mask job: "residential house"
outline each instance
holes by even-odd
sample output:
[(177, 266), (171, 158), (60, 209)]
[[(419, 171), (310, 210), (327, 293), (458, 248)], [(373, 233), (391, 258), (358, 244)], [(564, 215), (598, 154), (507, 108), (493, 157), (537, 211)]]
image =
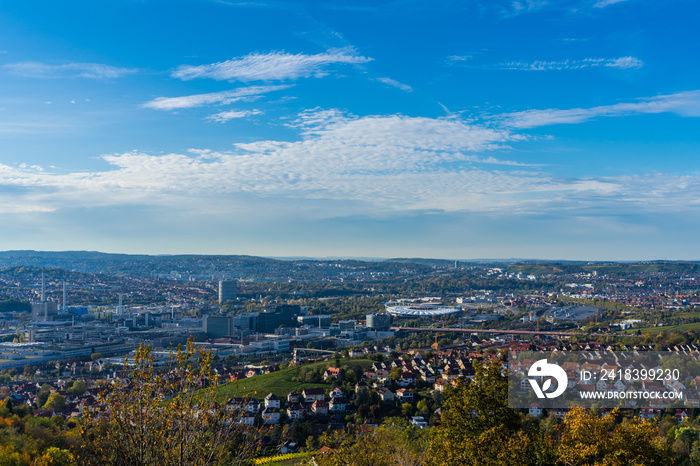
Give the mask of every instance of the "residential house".
[(331, 398), (329, 403), (329, 407), (330, 411), (335, 413), (342, 412), (346, 411), (350, 403), (349, 399), (343, 396), (339, 397)]
[(276, 424), (280, 423), (280, 410), (275, 408), (265, 408), (262, 413), (262, 417), (264, 421), (264, 423), (269, 425)]
[(414, 398), (413, 396), (413, 392), (405, 388), (401, 388), (396, 391), (396, 398), (402, 402), (412, 402)]
[(299, 403), (294, 403), (288, 405), (287, 412), (288, 418), (291, 420), (300, 419), (304, 419), (306, 408)]
[(287, 398), (287, 402), (291, 404), (296, 403), (300, 403), (301, 399), (299, 395), (296, 391), (292, 391), (288, 393)]
[(428, 426), (428, 424), (422, 416), (415, 416), (411, 418), (410, 423), (414, 426), (421, 429), (429, 427)]
[(543, 409), (541, 405), (535, 402), (535, 403), (530, 404), (528, 412), (531, 416), (538, 417), (542, 414), (543, 410)]
[(315, 400), (311, 406), (311, 411), (316, 415), (327, 415), (328, 413), (328, 403), (324, 400)]
[(393, 402), (395, 398), (393, 392), (389, 389), (385, 387), (384, 387), (377, 390), (377, 394), (378, 394), (382, 402), (386, 403), (391, 402)]
[(302, 390), (302, 394), (305, 403), (313, 403), (314, 401), (321, 400), (321, 401), (325, 399), (325, 393), (324, 389), (320, 387), (314, 388), (306, 388)]
[(281, 403), (279, 397), (278, 397), (272, 393), (269, 393), (264, 399), (264, 403), (266, 408), (274, 408), (278, 409), (281, 407)]
[(340, 371), (340, 368), (330, 367), (323, 373), (324, 380), (328, 380), (337, 379), (339, 375)]

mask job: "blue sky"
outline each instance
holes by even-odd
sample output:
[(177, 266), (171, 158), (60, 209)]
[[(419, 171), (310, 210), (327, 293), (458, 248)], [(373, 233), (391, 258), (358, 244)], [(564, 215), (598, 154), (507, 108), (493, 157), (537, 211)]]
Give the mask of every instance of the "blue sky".
[(584, 259), (595, 260), (700, 259), (697, 237), (700, 229), (700, 71), (697, 2), (636, 0), (507, 1), (352, 1), (338, 2), (122, 0), (54, 2), (29, 0), (0, 5), (0, 249), (86, 250), (158, 254), (178, 253), (331, 256)]

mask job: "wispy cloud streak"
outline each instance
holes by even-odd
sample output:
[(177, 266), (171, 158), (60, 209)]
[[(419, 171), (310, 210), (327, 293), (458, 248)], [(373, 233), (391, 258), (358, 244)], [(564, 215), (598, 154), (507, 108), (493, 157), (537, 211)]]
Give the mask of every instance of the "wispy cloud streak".
[(256, 109), (252, 110), (231, 110), (218, 113), (207, 117), (207, 120), (222, 123), (226, 122), (233, 119), (237, 119), (246, 118), (250, 116), (262, 114), (263, 112), (259, 110)]
[(335, 64), (361, 64), (371, 61), (371, 58), (358, 55), (354, 48), (347, 47), (338, 49), (331, 49), (326, 52), (312, 55), (304, 54), (291, 54), (283, 52), (255, 53), (223, 62), (205, 65), (195, 66), (184, 65), (179, 67), (172, 73), (173, 77), (185, 80), (191, 80), (197, 78), (208, 78), (217, 80), (238, 81), (269, 81), (295, 79), (312, 76), (319, 77), (328, 75), (327, 66)]
[(604, 67), (622, 69), (632, 69), (641, 68), (644, 63), (640, 59), (629, 56), (614, 58), (590, 58), (570, 60), (554, 61), (543, 61), (539, 60), (530, 62), (505, 62), (491, 67), (493, 68), (507, 70), (540, 71), (561, 70), (577, 70), (591, 68)]
[(228, 91), (175, 97), (159, 97), (143, 104), (142, 107), (160, 110), (171, 110), (198, 107), (212, 105), (224, 105), (245, 100), (253, 100), (259, 98), (263, 95), (270, 92), (287, 89), (293, 85), (271, 85), (269, 86), (251, 86)]
[(594, 8), (604, 8), (611, 5), (621, 3), (626, 1), (628, 0), (601, 0), (593, 4)]
[(625, 103), (587, 108), (530, 110), (497, 115), (492, 117), (503, 125), (514, 128), (531, 128), (549, 125), (581, 123), (599, 117), (615, 117), (642, 114), (675, 113), (682, 116), (700, 116), (700, 90), (641, 99), (637, 102)]
[(16, 75), (33, 78), (82, 78), (103, 80), (108, 79), (116, 79), (131, 74), (136, 73), (138, 69), (116, 67), (104, 64), (90, 63), (76, 63), (50, 64), (39, 62), (20, 62), (2, 65), (2, 69), (6, 70)]
[(406, 92), (413, 92), (413, 88), (410, 86), (390, 78), (386, 77), (382, 77), (375, 79), (378, 81)]

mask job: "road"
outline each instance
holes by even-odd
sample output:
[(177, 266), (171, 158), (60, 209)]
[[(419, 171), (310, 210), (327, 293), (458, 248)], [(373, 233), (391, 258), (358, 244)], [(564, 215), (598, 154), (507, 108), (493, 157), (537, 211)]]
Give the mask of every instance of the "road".
[[(401, 327), (391, 327), (391, 330), (396, 332), (399, 331), (416, 332), (445, 332), (470, 334), (474, 333), (523, 335), (535, 335), (558, 336), (583, 336), (583, 333), (558, 331), (517, 330), (495, 329), (465, 328), (423, 328)], [(611, 336), (612, 334), (595, 333), (590, 335), (591, 337), (604, 336)]]

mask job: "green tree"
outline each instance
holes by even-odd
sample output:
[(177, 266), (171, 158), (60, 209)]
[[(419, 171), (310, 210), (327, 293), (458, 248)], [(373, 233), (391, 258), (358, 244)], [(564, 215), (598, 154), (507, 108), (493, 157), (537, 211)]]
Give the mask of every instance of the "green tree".
[(53, 447), (47, 449), (45, 453), (34, 461), (33, 465), (38, 466), (70, 466), (75, 464), (75, 457), (70, 451)]
[(323, 435), (319, 440), (320, 444), (333, 449), (330, 453), (323, 455), (317, 455), (313, 464), (320, 466), (416, 466), (425, 464), (427, 445), (427, 433), (423, 430), (414, 428), (402, 419), (391, 418), (378, 428), (368, 433), (348, 435), (342, 434)]
[(47, 400), (42, 409), (50, 410), (61, 409), (66, 406), (66, 400), (63, 396), (58, 393), (53, 392), (49, 395)]
[(400, 379), (402, 374), (401, 369), (397, 368), (399, 367), (395, 367), (390, 370), (390, 371), (388, 375), (388, 378), (392, 380), (396, 380)]
[(40, 388), (36, 399), (36, 403), (39, 408), (43, 407), (46, 403), (53, 388), (50, 384), (43, 384)]
[(551, 446), (547, 438), (538, 429), (533, 429), (526, 433), (521, 430), (519, 415), (507, 406), (507, 377), (502, 374), (500, 360), (486, 365), (475, 364), (475, 377), (469, 384), (460, 379), (459, 389), (447, 389), (441, 412), (441, 422), (436, 428), (431, 440), (428, 455), (429, 463), (435, 465), (472, 465), (477, 466), (532, 465), (552, 465), (554, 459)]
[(76, 380), (68, 390), (69, 393), (79, 396), (85, 393), (87, 389), (87, 386), (85, 382), (81, 380)]

